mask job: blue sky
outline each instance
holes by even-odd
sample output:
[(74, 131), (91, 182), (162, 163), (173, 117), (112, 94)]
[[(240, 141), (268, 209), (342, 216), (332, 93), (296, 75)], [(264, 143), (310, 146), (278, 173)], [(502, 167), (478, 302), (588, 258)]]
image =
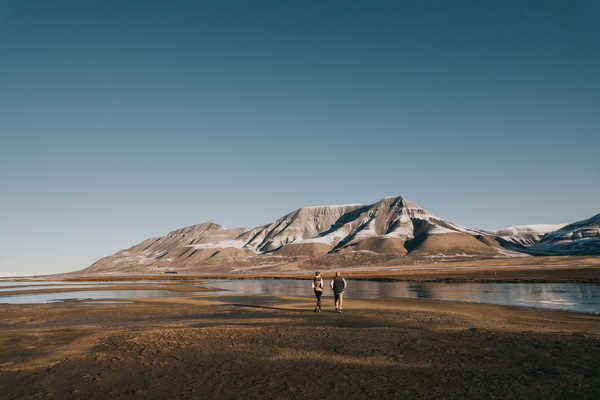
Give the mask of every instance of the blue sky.
[(82, 268), (104, 255), (175, 228), (211, 220), (227, 227), (265, 224), (295, 208), (314, 204), (370, 203), (388, 195), (401, 194), (438, 215), (469, 227), (498, 228), (514, 224), (570, 222), (600, 213), (600, 133), (600, 52), (599, 3), (594, 1), (484, 2), (285, 2), (89, 1), (0, 1), (0, 275), (60, 272)]

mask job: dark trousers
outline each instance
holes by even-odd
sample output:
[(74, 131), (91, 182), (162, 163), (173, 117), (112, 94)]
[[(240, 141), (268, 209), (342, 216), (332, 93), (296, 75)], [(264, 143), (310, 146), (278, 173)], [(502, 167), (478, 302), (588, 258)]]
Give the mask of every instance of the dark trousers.
[(321, 298), (323, 291), (315, 291), (315, 295), (317, 300), (317, 307), (320, 308), (321, 308)]

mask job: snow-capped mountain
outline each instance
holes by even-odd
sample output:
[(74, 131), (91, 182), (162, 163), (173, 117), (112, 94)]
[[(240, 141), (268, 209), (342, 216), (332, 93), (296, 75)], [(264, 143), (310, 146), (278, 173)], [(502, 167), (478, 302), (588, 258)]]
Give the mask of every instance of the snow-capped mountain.
[(538, 242), (547, 234), (565, 226), (567, 224), (535, 224), (531, 225), (523, 225), (507, 227), (501, 230), (493, 231), (486, 231), (487, 233), (498, 236), (502, 240), (516, 245), (525, 247), (530, 246)]
[(251, 237), (245, 246), (253, 248), (260, 252), (270, 251), (290, 244), (317, 243), (329, 246), (331, 250), (338, 249), (351, 242), (370, 237), (413, 239), (417, 236), (424, 234), (431, 234), (457, 232), (477, 234), (476, 232), (436, 217), (424, 209), (398, 195), (397, 197), (387, 197), (376, 203), (368, 205), (312, 206), (298, 209), (280, 218), (273, 223), (253, 230)]
[(289, 213), (268, 224), (249, 229), (243, 228), (226, 229), (219, 225), (208, 222), (175, 230), (161, 237), (148, 239), (130, 248), (101, 259), (84, 271), (93, 273), (191, 271), (242, 271), (267, 266), (281, 270), (309, 265), (346, 265), (371, 264), (398, 259), (444, 260), (478, 256), (487, 257), (526, 256), (530, 254), (600, 254), (600, 215), (571, 225), (531, 225), (510, 227), (499, 231), (481, 231), (467, 228), (436, 216), (401, 196), (394, 196), (367, 205), (359, 204), (302, 207)]
[(342, 256), (347, 263), (349, 257), (355, 262), (373, 262), (407, 255), (440, 257), (462, 255), (469, 253), (496, 255), (504, 254), (499, 246), (494, 246), (481, 240), (482, 233), (469, 229), (435, 216), (426, 210), (400, 196), (386, 198), (369, 205), (359, 204), (305, 207), (292, 211), (272, 223), (250, 229), (239, 228), (225, 229), (219, 225), (209, 222), (172, 231), (162, 237), (148, 239), (139, 244), (98, 261), (89, 268), (89, 272), (116, 272), (124, 269), (138, 271), (160, 271), (193, 269), (199, 266), (235, 266), (278, 265), (293, 262), (328, 258), (322, 261), (330, 263)]
[(540, 241), (529, 248), (532, 253), (548, 255), (559, 255), (563, 254), (576, 255), (600, 254), (600, 213), (591, 218), (573, 223), (559, 228), (543, 236)]
[(498, 240), (504, 247), (536, 255), (595, 255), (600, 254), (600, 214), (588, 219), (569, 224), (560, 224), (552, 225), (546, 224), (515, 226), (496, 231), (486, 231), (486, 233), (496, 235)]

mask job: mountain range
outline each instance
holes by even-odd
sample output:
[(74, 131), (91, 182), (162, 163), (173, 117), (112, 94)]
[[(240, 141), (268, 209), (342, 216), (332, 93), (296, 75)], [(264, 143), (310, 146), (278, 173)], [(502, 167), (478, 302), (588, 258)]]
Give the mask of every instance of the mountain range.
[(356, 204), (303, 207), (293, 211), (268, 224), (249, 229), (243, 228), (226, 229), (216, 223), (206, 222), (175, 230), (161, 237), (147, 239), (136, 245), (99, 260), (82, 272), (89, 273), (135, 273), (180, 272), (185, 273), (286, 271), (309, 270), (322, 267), (401, 264), (461, 260), (479, 258), (527, 257), (541, 255), (600, 255), (600, 214), (588, 219), (570, 224), (516, 226), (496, 231), (470, 229), (436, 216), (401, 196), (385, 198), (370, 205)]

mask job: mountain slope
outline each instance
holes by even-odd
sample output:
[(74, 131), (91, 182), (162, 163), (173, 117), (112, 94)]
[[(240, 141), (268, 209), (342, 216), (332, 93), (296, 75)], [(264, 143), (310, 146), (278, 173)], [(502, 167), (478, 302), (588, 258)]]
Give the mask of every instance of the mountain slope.
[[(151, 272), (159, 270), (170, 270), (170, 266), (174, 264), (181, 265), (194, 265), (202, 263), (222, 262), (224, 257), (223, 250), (227, 250), (228, 261), (246, 258), (254, 253), (248, 249), (242, 249), (244, 241), (238, 238), (247, 230), (243, 228), (225, 229), (220, 225), (210, 222), (190, 226), (172, 231), (162, 237), (146, 239), (141, 243), (120, 251), (111, 256), (102, 258), (89, 267), (85, 272), (121, 272), (125, 270), (133, 272)], [(156, 265), (162, 265), (167, 267), (161, 268)]]

